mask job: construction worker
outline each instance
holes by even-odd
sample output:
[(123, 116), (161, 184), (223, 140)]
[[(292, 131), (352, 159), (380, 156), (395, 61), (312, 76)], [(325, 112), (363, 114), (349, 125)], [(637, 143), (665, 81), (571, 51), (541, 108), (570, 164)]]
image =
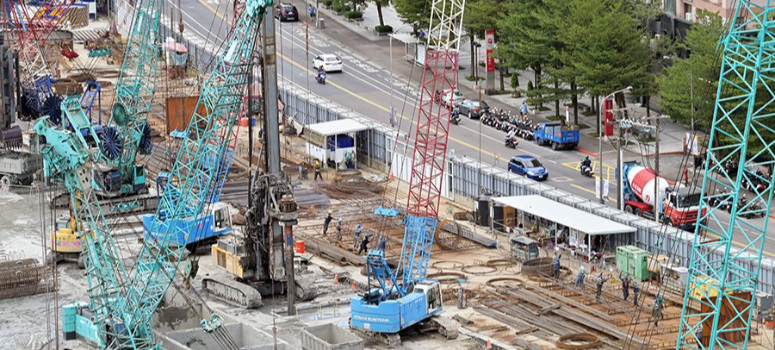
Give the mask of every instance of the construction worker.
[(321, 173), (322, 167), (322, 166), (319, 160), (316, 160), (314, 166), (314, 170), (315, 174), (314, 177), (314, 181), (317, 181), (318, 178), (320, 178), (322, 182), (323, 180)]
[(386, 248), (386, 244), (387, 238), (383, 235), (380, 240), (378, 244), (378, 245), (377, 249), (384, 252), (385, 248)]
[(623, 279), (622, 277), (622, 288), (623, 298), (626, 302), (629, 296), (630, 278), (630, 277), (629, 273), (626, 273), (624, 277)]
[(640, 287), (637, 281), (633, 281), (633, 297), (634, 297), (633, 301), (635, 306), (638, 306), (638, 299), (640, 292)]
[(558, 280), (560, 279), (561, 256), (556, 253), (554, 255), (553, 267), (554, 273), (554, 278)]
[(325, 236), (329, 227), (330, 223), (333, 219), (332, 214), (332, 210), (328, 210), (327, 216), (324, 218), (323, 229), (323, 235)]
[(575, 287), (579, 287), (580, 286), (583, 290), (584, 286), (584, 282), (585, 276), (584, 266), (582, 265), (577, 275), (575, 282)]
[(195, 278), (198, 271), (198, 259), (196, 259), (193, 255), (189, 255), (189, 262), (187, 265), (187, 272), (185, 278), (185, 285), (186, 289), (190, 289), (191, 287), (190, 281), (194, 279)]
[(657, 293), (652, 309), (652, 317), (654, 321), (655, 326), (658, 326), (658, 322), (663, 316), (663, 306), (664, 302), (663, 297), (660, 293)]
[(336, 236), (336, 240), (337, 242), (341, 241), (342, 235), (341, 236), (342, 230), (343, 221), (342, 217), (339, 217), (337, 222), (336, 229), (337, 233)]
[(360, 224), (358, 224), (354, 232), (354, 237), (353, 250), (357, 249), (360, 243), (360, 237), (362, 230), (362, 225)]
[(602, 272), (597, 276), (596, 287), (596, 301), (600, 301), (603, 286), (605, 282), (605, 279)]
[(368, 253), (368, 245), (370, 242), (370, 238), (373, 236), (371, 235), (373, 234), (369, 233), (365, 235), (363, 240), (361, 241), (359, 250), (357, 254), (359, 255), (363, 252)]
[(653, 324), (657, 325), (660, 318), (661, 319), (662, 318), (663, 304), (664, 302), (663, 297), (661, 293), (657, 293), (654, 301), (652, 307), (652, 319), (653, 317), (655, 323)]

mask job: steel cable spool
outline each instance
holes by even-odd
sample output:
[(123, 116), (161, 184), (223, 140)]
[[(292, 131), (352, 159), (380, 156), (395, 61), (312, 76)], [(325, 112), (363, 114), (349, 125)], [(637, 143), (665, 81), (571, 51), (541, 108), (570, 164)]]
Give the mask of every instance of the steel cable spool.
[(40, 111), (40, 115), (45, 115), (49, 116), (49, 121), (56, 125), (61, 125), (62, 121), (62, 116), (61, 105), (63, 100), (61, 96), (57, 94), (52, 94), (46, 98), (41, 107)]
[(142, 130), (142, 135), (140, 141), (139, 150), (141, 154), (151, 154), (153, 149), (153, 145), (150, 125), (148, 123), (144, 123)]
[(123, 140), (114, 127), (106, 127), (100, 136), (102, 143), (101, 147), (103, 155), (108, 158), (112, 160), (118, 158), (121, 154), (125, 145)]

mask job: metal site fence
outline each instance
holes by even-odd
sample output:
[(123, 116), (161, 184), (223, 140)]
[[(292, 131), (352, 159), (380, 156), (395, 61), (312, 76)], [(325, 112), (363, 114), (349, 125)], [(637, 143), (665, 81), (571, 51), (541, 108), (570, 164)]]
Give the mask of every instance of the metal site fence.
[[(450, 154), (447, 160), (446, 172), (442, 186), (442, 196), (453, 201), (456, 195), (474, 199), (486, 193), (495, 196), (540, 195), (558, 202), (638, 229), (634, 235), (612, 235), (609, 239), (609, 246), (631, 244), (658, 254), (673, 257), (675, 262), (684, 267), (688, 267), (694, 234), (671, 227), (664, 227), (651, 220), (640, 217), (594, 202), (548, 185), (509, 173), (504, 167), (494, 167), (465, 156)], [(386, 125), (374, 121), (360, 114), (344, 108), (328, 100), (315, 95), (289, 81), (279, 81), (278, 86), (281, 99), (284, 104), (284, 115), (299, 124), (305, 125), (342, 119), (355, 119), (370, 128), (357, 134), (357, 159), (359, 163), (378, 170), (391, 171), (395, 177), (409, 182), (412, 150), (407, 144), (407, 136)], [(210, 44), (205, 47), (203, 39), (184, 33), (183, 42), (189, 50), (189, 67), (205, 73), (213, 56), (210, 51), (218, 48)], [(772, 294), (775, 280), (775, 261), (764, 258), (758, 284), (758, 290)], [(162, 37), (174, 36), (168, 27), (162, 27)], [(721, 258), (720, 253), (714, 251), (715, 258)], [(749, 269), (753, 270), (755, 261), (751, 261)]]

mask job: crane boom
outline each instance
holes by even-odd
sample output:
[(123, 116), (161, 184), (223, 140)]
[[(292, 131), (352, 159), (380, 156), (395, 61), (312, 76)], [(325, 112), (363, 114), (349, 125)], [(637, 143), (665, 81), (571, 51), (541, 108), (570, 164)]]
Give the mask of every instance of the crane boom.
[[(771, 21), (775, 13), (775, 4), (771, 0), (763, 1), (742, 0), (737, 2), (735, 13), (731, 18), (729, 30), (722, 39), (722, 60), (702, 187), (701, 212), (694, 238), (681, 320), (676, 348), (711, 349), (746, 349), (750, 333), (750, 324), (753, 314), (773, 191), (772, 179), (757, 171), (760, 167), (773, 165), (773, 103), (774, 98), (772, 77), (775, 73), (775, 22)], [(745, 182), (765, 184), (764, 190), (754, 191), (754, 198), (747, 202), (742, 195)], [(737, 171), (729, 174), (724, 166), (727, 161), (737, 162)], [(731, 203), (731, 212), (728, 218), (722, 213), (721, 203)], [(742, 243), (742, 249), (733, 248), (733, 243)], [(699, 307), (690, 307), (691, 302), (699, 302)], [(763, 216), (763, 220), (749, 220), (756, 216)], [(714, 193), (714, 187), (727, 190)]]
[(136, 153), (150, 154), (151, 150), (150, 129), (146, 121), (151, 108), (155, 92), (158, 68), (161, 4), (161, 0), (144, 0), (139, 2), (130, 31), (130, 36), (126, 48), (125, 56), (116, 87), (116, 100), (112, 108), (111, 120), (107, 129), (115, 129), (104, 133), (103, 138), (114, 138), (103, 144), (119, 147), (104, 147), (103, 153), (119, 171), (121, 176), (120, 194), (136, 193), (138, 189), (144, 189), (144, 184), (135, 184)]
[[(90, 231), (82, 236), (88, 247), (84, 260), (89, 288), (90, 309), (94, 311), (94, 321), (101, 333), (100, 337), (105, 343), (110, 339), (118, 339), (127, 335), (122, 332), (123, 327), (117, 326), (125, 322), (124, 315), (117, 301), (126, 296), (128, 276), (115, 242), (108, 228), (92, 184), (90, 167), (98, 160), (90, 150), (88, 142), (80, 132), (72, 132), (50, 126), (47, 115), (38, 120), (33, 129), (47, 140), (41, 151), (44, 161), (44, 173), (46, 177), (64, 183), (70, 194), (71, 207), (77, 217), (87, 222)], [(97, 137), (76, 96), (70, 96), (62, 102), (62, 109), (71, 124), (77, 130), (88, 129), (92, 137)]]
[(126, 327), (144, 327), (150, 323), (152, 315), (162, 298), (178, 268), (184, 247), (169, 244), (180, 234), (187, 236), (195, 233), (199, 229), (189, 224), (194, 222), (185, 219), (200, 215), (212, 194), (220, 166), (212, 166), (212, 159), (222, 160), (225, 153), (230, 135), (240, 109), (249, 73), (250, 61), (257, 39), (259, 26), (267, 7), (272, 5), (272, 0), (248, 1), (219, 58), (204, 85), (186, 133), (188, 137), (183, 139), (171, 173), (172, 178), (179, 180), (168, 182), (159, 201), (157, 212), (149, 231), (157, 233), (157, 240), (146, 241), (137, 259), (136, 273), (133, 279), (129, 293), (136, 296), (129, 300), (143, 300), (141, 304), (134, 306), (133, 310), (136, 323)]

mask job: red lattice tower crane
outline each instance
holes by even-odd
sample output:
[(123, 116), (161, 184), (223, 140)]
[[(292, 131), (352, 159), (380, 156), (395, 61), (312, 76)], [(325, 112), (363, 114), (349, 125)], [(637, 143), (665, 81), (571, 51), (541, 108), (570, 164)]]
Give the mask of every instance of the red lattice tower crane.
[(433, 0), (430, 29), (427, 35), (428, 43), (421, 83), (419, 111), (415, 134), (415, 142), (407, 207), (407, 213), (416, 216), (437, 218), (442, 179), (446, 158), (451, 111), (434, 100), (435, 91), (446, 92), (456, 88), (459, 57), (459, 46), (462, 35), (462, 25), (465, 0)]

